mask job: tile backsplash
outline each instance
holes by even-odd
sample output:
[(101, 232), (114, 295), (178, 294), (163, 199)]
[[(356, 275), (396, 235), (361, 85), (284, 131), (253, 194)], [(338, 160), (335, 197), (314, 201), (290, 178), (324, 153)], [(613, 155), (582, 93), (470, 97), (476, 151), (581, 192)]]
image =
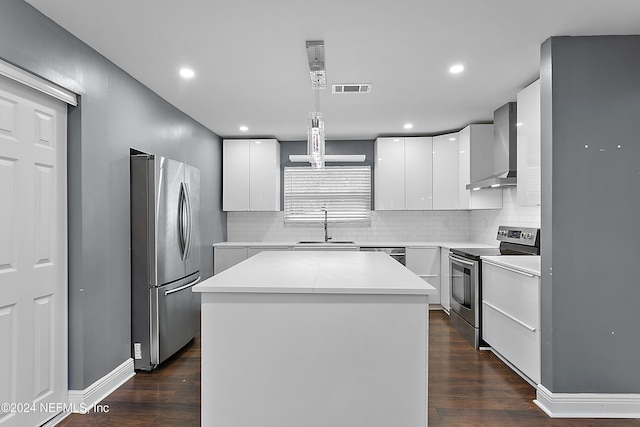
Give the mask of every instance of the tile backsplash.
[(541, 211), (540, 206), (524, 207), (517, 205), (517, 191), (516, 187), (503, 188), (503, 209), (499, 210), (484, 210), (470, 211), (469, 228), (470, 233), (469, 236), (470, 241), (493, 245), (497, 245), (496, 234), (499, 225), (511, 226), (532, 227), (540, 228), (541, 224)]
[[(328, 229), (329, 235), (335, 240), (378, 241), (382, 242), (405, 241), (467, 241), (469, 234), (469, 217), (468, 212), (462, 211), (372, 211), (371, 226), (358, 226), (342, 224), (329, 224)], [(227, 218), (228, 241), (283, 241), (322, 240), (324, 236), (323, 224), (319, 223), (315, 226), (284, 225), (283, 212), (229, 212)]]
[[(451, 242), (466, 241), (497, 245), (496, 232), (499, 225), (540, 227), (540, 207), (517, 207), (516, 188), (503, 189), (503, 210), (456, 211), (372, 211), (371, 226), (358, 226), (342, 224), (329, 224), (329, 235), (335, 240), (376, 241), (383, 242), (406, 241), (447, 241)], [(227, 212), (227, 240), (239, 242), (273, 242), (311, 240), (321, 240), (325, 237), (322, 223), (312, 226), (284, 225), (283, 212)]]

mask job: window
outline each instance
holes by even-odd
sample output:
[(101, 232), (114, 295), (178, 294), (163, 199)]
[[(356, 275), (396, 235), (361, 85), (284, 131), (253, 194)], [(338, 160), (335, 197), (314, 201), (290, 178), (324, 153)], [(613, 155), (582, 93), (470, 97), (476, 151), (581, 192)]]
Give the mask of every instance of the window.
[(309, 167), (284, 167), (284, 217), (285, 223), (315, 223), (324, 221), (326, 209), (328, 222), (337, 223), (349, 223), (370, 224), (371, 218), (371, 168), (367, 166), (356, 167), (327, 167), (323, 169), (313, 169)]

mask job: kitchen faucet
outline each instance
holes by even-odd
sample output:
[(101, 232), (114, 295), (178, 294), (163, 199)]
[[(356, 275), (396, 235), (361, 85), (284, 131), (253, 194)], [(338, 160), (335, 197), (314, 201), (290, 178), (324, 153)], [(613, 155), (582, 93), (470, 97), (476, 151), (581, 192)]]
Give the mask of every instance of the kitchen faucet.
[(325, 243), (332, 239), (332, 238), (328, 236), (328, 210), (326, 209), (324, 209), (324, 241)]

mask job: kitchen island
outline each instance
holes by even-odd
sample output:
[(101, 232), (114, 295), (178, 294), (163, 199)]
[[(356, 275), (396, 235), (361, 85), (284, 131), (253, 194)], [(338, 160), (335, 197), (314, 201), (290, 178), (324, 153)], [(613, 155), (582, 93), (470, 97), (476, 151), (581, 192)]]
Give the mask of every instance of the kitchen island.
[(428, 295), (436, 292), (434, 288), (384, 253), (315, 251), (275, 252), (260, 253), (195, 286), (193, 291), (202, 293), (202, 425), (243, 427), (398, 426), (427, 426)]

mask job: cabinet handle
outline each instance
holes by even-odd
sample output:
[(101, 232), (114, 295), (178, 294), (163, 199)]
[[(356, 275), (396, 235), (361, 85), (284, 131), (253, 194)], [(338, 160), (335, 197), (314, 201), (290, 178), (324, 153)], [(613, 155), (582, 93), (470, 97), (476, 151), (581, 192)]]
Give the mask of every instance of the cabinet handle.
[(502, 265), (491, 262), (483, 259), (481, 263), (491, 265), (505, 270), (529, 277), (535, 277), (535, 275), (519, 270)]
[(490, 307), (501, 314), (533, 332), (537, 331), (535, 330), (537, 329), (523, 322), (509, 314), (499, 308), (488, 302), (484, 300), (483, 299), (483, 304), (484, 304)]

